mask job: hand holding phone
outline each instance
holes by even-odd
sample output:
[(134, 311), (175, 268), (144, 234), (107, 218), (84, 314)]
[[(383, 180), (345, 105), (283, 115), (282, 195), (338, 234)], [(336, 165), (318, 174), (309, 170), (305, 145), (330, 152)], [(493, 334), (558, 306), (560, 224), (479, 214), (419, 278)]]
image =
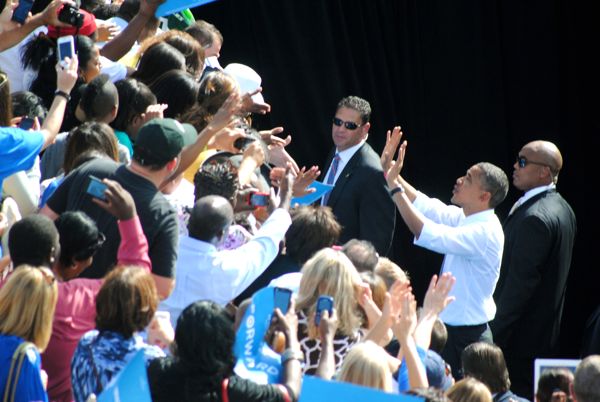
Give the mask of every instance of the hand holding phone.
[(75, 53), (74, 44), (74, 37), (71, 35), (58, 38), (57, 43), (58, 59), (62, 67), (66, 68), (67, 66), (65, 58), (73, 59)]
[(315, 316), (315, 326), (319, 326), (320, 321), (322, 312), (326, 310), (328, 311), (330, 317), (332, 316), (333, 312), (334, 301), (333, 297), (322, 295), (317, 301)]
[[(13, 13), (12, 20), (20, 24), (23, 24), (27, 18), (31, 9), (33, 5), (33, 0), (19, 0), (19, 4)], [(10, 2), (7, 2), (7, 6), (10, 6)]]
[(255, 208), (267, 206), (269, 204), (270, 194), (268, 193), (254, 192), (249, 194), (247, 200), (247, 204), (250, 205)]
[(25, 116), (27, 117), (23, 117), (20, 122), (18, 127), (24, 130), (29, 130), (34, 126), (35, 120), (32, 118)]
[(289, 307), (292, 293), (293, 292), (289, 289), (277, 287), (274, 290), (274, 307), (279, 308), (283, 315), (287, 314)]
[(93, 197), (97, 198), (103, 201), (107, 201), (105, 194), (105, 190), (107, 189), (107, 185), (98, 178), (94, 176), (90, 175), (88, 185), (86, 191), (89, 194)]

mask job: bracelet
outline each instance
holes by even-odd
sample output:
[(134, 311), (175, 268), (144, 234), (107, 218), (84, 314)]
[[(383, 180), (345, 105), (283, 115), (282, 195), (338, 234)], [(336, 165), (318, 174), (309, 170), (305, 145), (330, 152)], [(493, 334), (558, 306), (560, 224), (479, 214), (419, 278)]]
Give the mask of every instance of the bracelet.
[(404, 193), (404, 189), (401, 185), (397, 185), (399, 186), (389, 191), (390, 196), (393, 197), (395, 194), (400, 193)]
[(68, 103), (69, 100), (70, 101), (71, 98), (69, 94), (66, 92), (60, 90), (56, 90), (54, 95), (56, 96), (60, 96), (66, 99)]
[(281, 355), (281, 363), (284, 364), (288, 361), (290, 360), (294, 360), (303, 361), (304, 359), (304, 355), (301, 351), (287, 348)]

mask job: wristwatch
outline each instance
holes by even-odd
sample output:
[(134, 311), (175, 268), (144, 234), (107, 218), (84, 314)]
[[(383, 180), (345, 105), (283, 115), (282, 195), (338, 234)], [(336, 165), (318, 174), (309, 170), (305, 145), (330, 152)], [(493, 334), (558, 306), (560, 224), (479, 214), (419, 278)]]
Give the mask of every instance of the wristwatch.
[(281, 363), (284, 364), (288, 361), (293, 359), (302, 362), (304, 359), (304, 354), (299, 350), (289, 349), (288, 347), (281, 355)]
[(391, 197), (398, 193), (404, 193), (404, 188), (400, 185), (397, 186), (399, 187), (396, 187), (390, 190), (389, 193)]

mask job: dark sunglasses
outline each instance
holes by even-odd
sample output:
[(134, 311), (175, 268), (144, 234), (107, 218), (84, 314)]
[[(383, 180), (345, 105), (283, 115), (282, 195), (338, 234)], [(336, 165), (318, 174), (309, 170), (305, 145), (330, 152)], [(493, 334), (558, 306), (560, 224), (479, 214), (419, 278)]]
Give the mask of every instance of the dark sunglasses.
[(350, 121), (344, 121), (338, 118), (334, 117), (333, 119), (333, 123), (334, 125), (339, 127), (343, 125), (346, 129), (351, 130), (355, 130), (359, 127), (362, 126)]
[(542, 166), (549, 167), (548, 165), (543, 163), (531, 161), (526, 159), (525, 157), (519, 156), (518, 156), (516, 160), (516, 161), (518, 164), (519, 168), (524, 168), (529, 164), (533, 164)]

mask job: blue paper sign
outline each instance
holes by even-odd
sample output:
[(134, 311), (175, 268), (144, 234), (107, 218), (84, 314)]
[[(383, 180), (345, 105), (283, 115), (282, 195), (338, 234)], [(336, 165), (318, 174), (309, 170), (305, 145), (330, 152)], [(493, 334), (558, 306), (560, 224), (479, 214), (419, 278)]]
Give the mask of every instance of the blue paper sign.
[(406, 395), (392, 394), (370, 388), (342, 382), (332, 381), (327, 381), (311, 376), (304, 376), (300, 395), (299, 402), (329, 402), (333, 401), (356, 402), (362, 402), (366, 401), (373, 402), (423, 402), (424, 398)]
[(143, 350), (139, 350), (130, 361), (116, 377), (114, 377), (97, 399), (98, 402), (118, 402), (123, 401), (152, 402), (148, 381)]
[(301, 197), (294, 197), (291, 201), (291, 205), (299, 204), (302, 205), (309, 205), (315, 202), (332, 190), (335, 186), (326, 184), (316, 181), (315, 181), (306, 188), (312, 188), (316, 189), (316, 191)]
[(157, 8), (155, 15), (157, 17), (162, 17), (170, 15), (182, 10), (189, 8), (191, 9), (212, 2), (216, 0), (167, 0)]
[(234, 348), (234, 354), (238, 360), (234, 371), (243, 378), (250, 379), (258, 383), (279, 383), (282, 371), (280, 355), (276, 353), (269, 347), (264, 339), (270, 324), (274, 308), (274, 287), (267, 287), (260, 290), (253, 295), (251, 304), (247, 308), (237, 333)]

